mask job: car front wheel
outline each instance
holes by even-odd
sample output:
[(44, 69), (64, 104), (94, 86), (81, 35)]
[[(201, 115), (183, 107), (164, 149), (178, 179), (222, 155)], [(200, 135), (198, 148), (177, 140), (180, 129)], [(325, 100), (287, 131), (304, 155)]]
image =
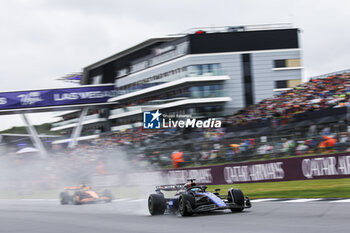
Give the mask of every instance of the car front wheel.
[(183, 194), (180, 196), (179, 203), (179, 212), (181, 215), (182, 216), (189, 216), (193, 215), (193, 210), (195, 207), (195, 199), (193, 195), (187, 194)]

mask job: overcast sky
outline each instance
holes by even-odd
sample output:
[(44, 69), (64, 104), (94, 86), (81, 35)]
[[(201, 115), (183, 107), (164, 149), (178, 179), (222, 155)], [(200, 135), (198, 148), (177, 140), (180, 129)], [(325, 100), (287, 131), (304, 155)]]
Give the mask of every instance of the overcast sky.
[[(63, 87), (73, 85), (54, 80), (70, 72), (80, 71), (86, 66), (97, 61), (152, 37), (162, 36), (185, 31), (190, 28), (196, 27), (284, 23), (291, 23), (302, 30), (300, 35), (304, 70), (306, 77), (349, 68), (350, 54), (349, 44), (350, 38), (349, 1), (294, 0), (290, 1), (276, 0), (173, 0), (62, 0), (0, 0), (0, 91), (28, 89)], [(0, 116), (0, 130), (14, 126), (23, 125), (21, 118), (17, 115), (10, 116)], [(30, 118), (33, 123), (37, 124), (52, 120), (51, 114), (31, 114)]]

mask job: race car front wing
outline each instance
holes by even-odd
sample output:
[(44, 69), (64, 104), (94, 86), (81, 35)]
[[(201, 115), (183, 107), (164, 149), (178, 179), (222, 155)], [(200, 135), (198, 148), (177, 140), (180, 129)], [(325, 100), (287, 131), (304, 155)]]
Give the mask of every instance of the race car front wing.
[[(249, 198), (247, 196), (244, 203), (244, 205), (239, 205), (235, 203), (229, 203), (225, 202), (226, 206), (221, 206), (221, 207), (215, 204), (209, 204), (201, 205), (193, 209), (192, 208), (193, 213), (198, 213), (212, 211), (216, 210), (233, 209), (238, 208), (236, 209), (245, 208), (251, 208), (251, 203)], [(191, 208), (190, 206), (187, 207)]]

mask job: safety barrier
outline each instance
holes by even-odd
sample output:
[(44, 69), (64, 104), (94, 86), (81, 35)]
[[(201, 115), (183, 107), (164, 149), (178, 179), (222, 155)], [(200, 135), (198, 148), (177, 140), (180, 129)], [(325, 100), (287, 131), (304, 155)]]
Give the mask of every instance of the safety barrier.
[(343, 178), (350, 177), (350, 153), (338, 154), (317, 156), (297, 157), (264, 161), (237, 163), (219, 165), (193, 168), (187, 168), (163, 170), (163, 177), (166, 177), (168, 183), (184, 183), (189, 178), (195, 178), (198, 183), (212, 185), (222, 184), (243, 183), (282, 181), (302, 180), (313, 179), (322, 179)]

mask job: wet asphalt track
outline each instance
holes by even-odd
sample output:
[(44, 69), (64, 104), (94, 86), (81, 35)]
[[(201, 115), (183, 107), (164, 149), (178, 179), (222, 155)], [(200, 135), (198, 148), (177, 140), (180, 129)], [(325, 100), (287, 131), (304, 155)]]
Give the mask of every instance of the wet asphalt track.
[(59, 205), (57, 200), (0, 200), (0, 232), (66, 233), (73, 232), (95, 233), (110, 232), (118, 233), (165, 232), (198, 232), (202, 233), (241, 232), (283, 232), (287, 233), (312, 232), (329, 232), (333, 233), (340, 232), (350, 232), (350, 202), (341, 203), (324, 201), (320, 202), (302, 202), (298, 203), (269, 201), (253, 203), (253, 207), (241, 213), (219, 212), (208, 215), (199, 215), (190, 217), (170, 216), (149, 216), (146, 206), (146, 201), (140, 200), (120, 200), (106, 204), (94, 204), (75, 206), (70, 205), (64, 206)]

